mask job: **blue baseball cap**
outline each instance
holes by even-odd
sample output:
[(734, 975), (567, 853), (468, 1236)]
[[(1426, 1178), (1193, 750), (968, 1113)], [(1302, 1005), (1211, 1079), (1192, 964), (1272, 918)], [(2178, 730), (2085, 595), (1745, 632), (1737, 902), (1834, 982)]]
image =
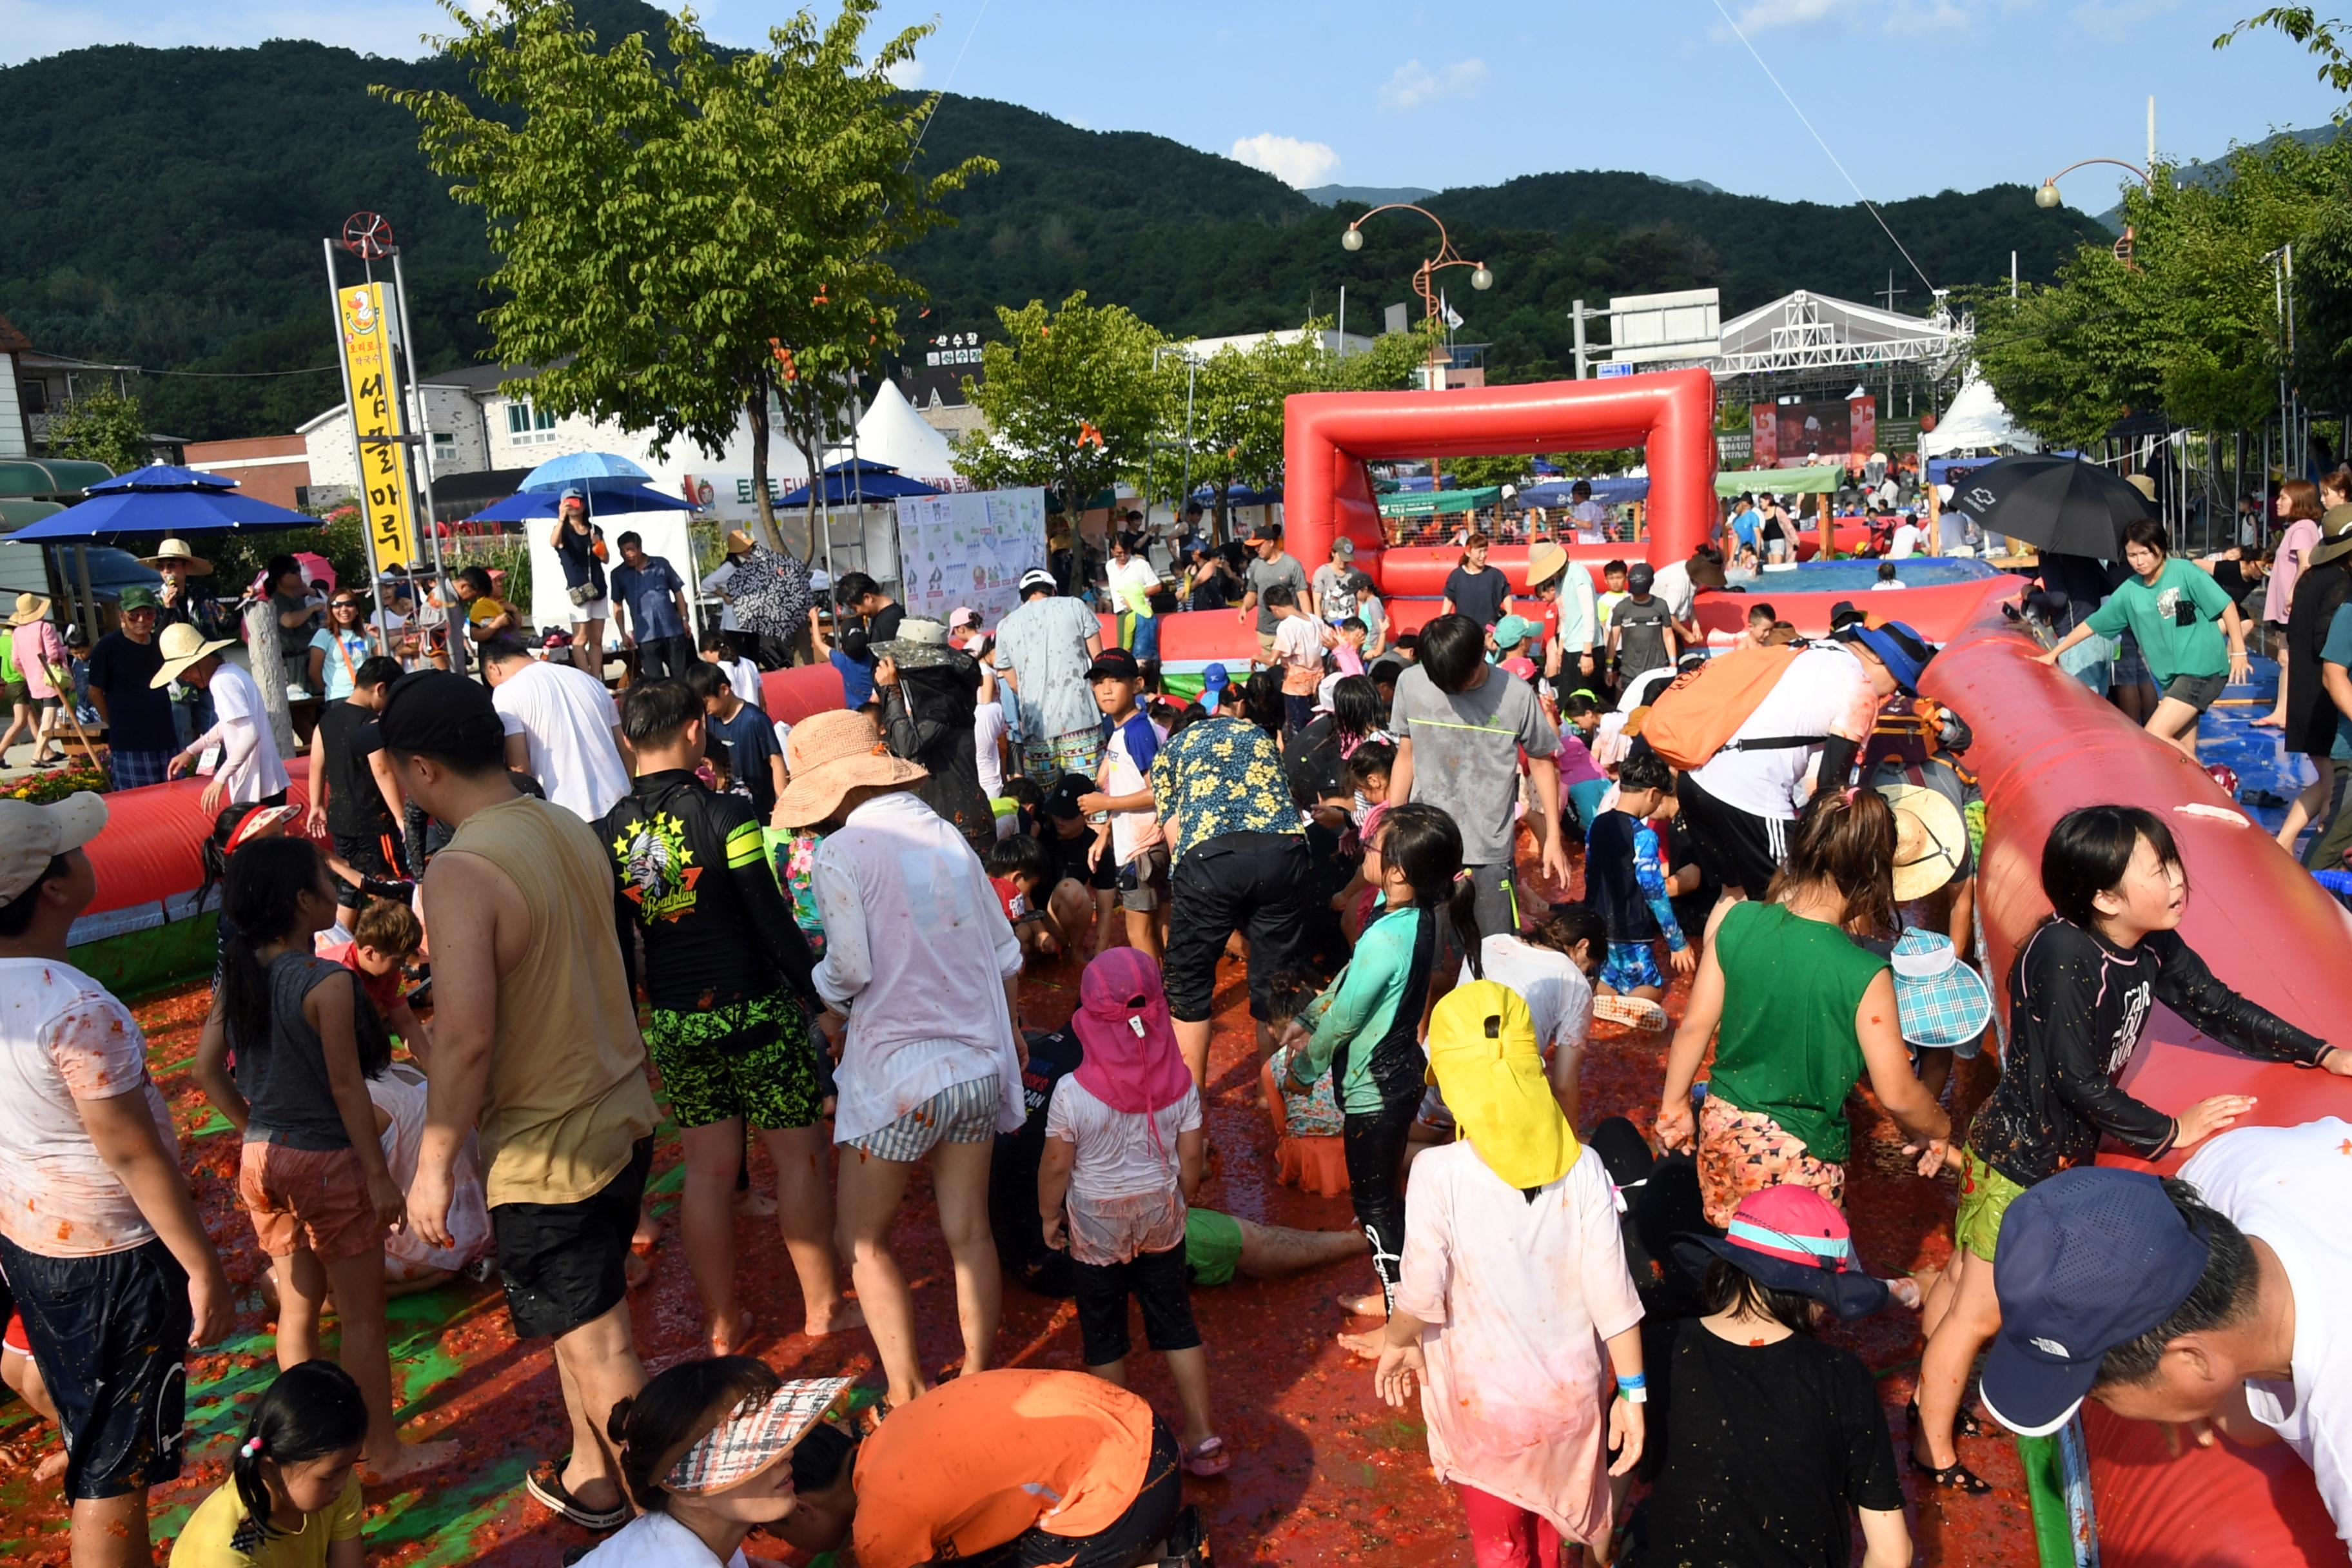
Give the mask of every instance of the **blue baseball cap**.
[(2025, 1436), (2047, 1436), (2064, 1426), (2092, 1390), (2105, 1354), (2165, 1323), (2196, 1287), (2208, 1263), (2209, 1247), (2152, 1174), (2105, 1168), (2082, 1167), (2060, 1173), (2014, 1198), (2002, 1219), (1994, 1269), (2002, 1322), (1985, 1363), (1979, 1390), (1986, 1408), (2005, 1426)]
[(1854, 621), (1834, 633), (1839, 640), (1860, 644), (1885, 664), (1902, 689), (1915, 695), (1926, 667), (1934, 656), (1934, 647), (1909, 625), (1893, 620), (1873, 626), (1864, 621)]
[(1204, 711), (1213, 713), (1219, 710), (1223, 694), (1230, 684), (1230, 676), (1223, 663), (1213, 663), (1206, 666), (1202, 673), (1202, 690), (1198, 703)]
[(564, 501), (576, 500), (584, 501), (586, 498), (584, 489), (577, 485), (566, 487), (560, 499)]

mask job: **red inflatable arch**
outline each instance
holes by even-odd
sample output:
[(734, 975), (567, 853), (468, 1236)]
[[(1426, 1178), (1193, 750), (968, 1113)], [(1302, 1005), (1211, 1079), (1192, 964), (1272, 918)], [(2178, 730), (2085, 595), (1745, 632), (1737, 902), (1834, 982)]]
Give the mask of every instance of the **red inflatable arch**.
[(1384, 540), (1365, 461), (1645, 446), (1651, 484), (1648, 506), (1649, 553), (1654, 562), (1683, 559), (1712, 531), (1717, 518), (1713, 379), (1705, 370), (1689, 369), (1601, 381), (1548, 383), (1448, 391), (1297, 395), (1286, 400), (1285, 511), (1286, 549), (1310, 571), (1325, 562), (1336, 530), (1356, 540), (1360, 559), (1380, 550)]

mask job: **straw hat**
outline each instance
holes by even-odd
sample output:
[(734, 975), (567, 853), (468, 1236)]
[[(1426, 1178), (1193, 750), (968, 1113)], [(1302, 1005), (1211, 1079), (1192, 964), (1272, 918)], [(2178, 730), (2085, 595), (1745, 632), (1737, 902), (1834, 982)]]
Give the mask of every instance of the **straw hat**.
[(162, 668), (151, 681), (151, 689), (162, 689), (205, 658), (232, 646), (233, 639), (206, 640), (194, 626), (180, 622), (165, 628), (157, 640), (163, 658)]
[(191, 575), (210, 575), (214, 571), (214, 564), (208, 560), (194, 554), (185, 541), (175, 538), (165, 538), (159, 547), (157, 554), (143, 559), (143, 563), (159, 568), (167, 562), (179, 562), (187, 564)]
[(746, 553), (754, 548), (756, 542), (748, 531), (740, 529), (729, 531), (725, 538), (725, 552), (730, 557)]
[(1916, 900), (1944, 886), (1956, 873), (1966, 857), (1969, 840), (1963, 816), (1948, 797), (1931, 787), (1906, 783), (1879, 787), (1895, 816), (1896, 839), (1893, 871), (1894, 897), (1898, 903)]
[(16, 609), (8, 623), (13, 626), (21, 626), (46, 619), (52, 606), (52, 600), (34, 593), (19, 593), (16, 599)]
[(1558, 543), (1545, 542), (1533, 545), (1529, 552), (1527, 575), (1530, 593), (1535, 591), (1565, 571), (1570, 560), (1567, 551)]
[(2327, 564), (2352, 552), (2352, 504), (2340, 504), (2326, 510), (2321, 521), (2322, 541), (2309, 552), (2305, 563), (2309, 568)]
[(862, 711), (834, 710), (812, 716), (793, 728), (786, 751), (790, 783), (773, 807), (773, 825), (782, 827), (797, 827), (823, 821), (834, 813), (847, 792), (862, 786), (899, 787), (928, 778), (927, 770), (889, 753), (876, 721)]

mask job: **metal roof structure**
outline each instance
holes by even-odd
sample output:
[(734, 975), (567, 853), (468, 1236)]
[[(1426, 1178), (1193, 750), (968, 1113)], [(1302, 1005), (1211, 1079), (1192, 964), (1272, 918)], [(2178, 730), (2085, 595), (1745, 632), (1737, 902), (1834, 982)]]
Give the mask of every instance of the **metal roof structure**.
[(1936, 315), (1921, 318), (1800, 289), (1722, 323), (1719, 353), (1706, 364), (1721, 379), (1740, 376), (1787, 376), (1816, 372), (1832, 379), (1852, 380), (1856, 373), (1870, 367), (1906, 366), (1938, 377), (1950, 374), (1961, 362), (1973, 337), (1972, 318), (1954, 317), (1939, 297)]

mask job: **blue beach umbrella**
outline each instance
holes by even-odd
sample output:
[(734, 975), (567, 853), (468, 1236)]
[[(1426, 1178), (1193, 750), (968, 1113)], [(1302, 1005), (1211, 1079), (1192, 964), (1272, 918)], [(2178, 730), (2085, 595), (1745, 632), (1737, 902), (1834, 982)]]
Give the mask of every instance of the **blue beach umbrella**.
[(574, 487), (593, 497), (611, 491), (649, 482), (654, 477), (632, 460), (615, 454), (601, 452), (566, 454), (544, 461), (527, 473), (518, 489), (522, 491), (560, 491)]
[[(600, 516), (658, 510), (693, 510), (691, 503), (653, 489), (639, 480), (625, 489), (600, 489), (593, 498), (593, 510)], [(559, 513), (560, 491), (544, 489), (537, 491), (523, 490), (496, 502), (473, 514), (469, 521), (497, 521), (552, 520)]]

